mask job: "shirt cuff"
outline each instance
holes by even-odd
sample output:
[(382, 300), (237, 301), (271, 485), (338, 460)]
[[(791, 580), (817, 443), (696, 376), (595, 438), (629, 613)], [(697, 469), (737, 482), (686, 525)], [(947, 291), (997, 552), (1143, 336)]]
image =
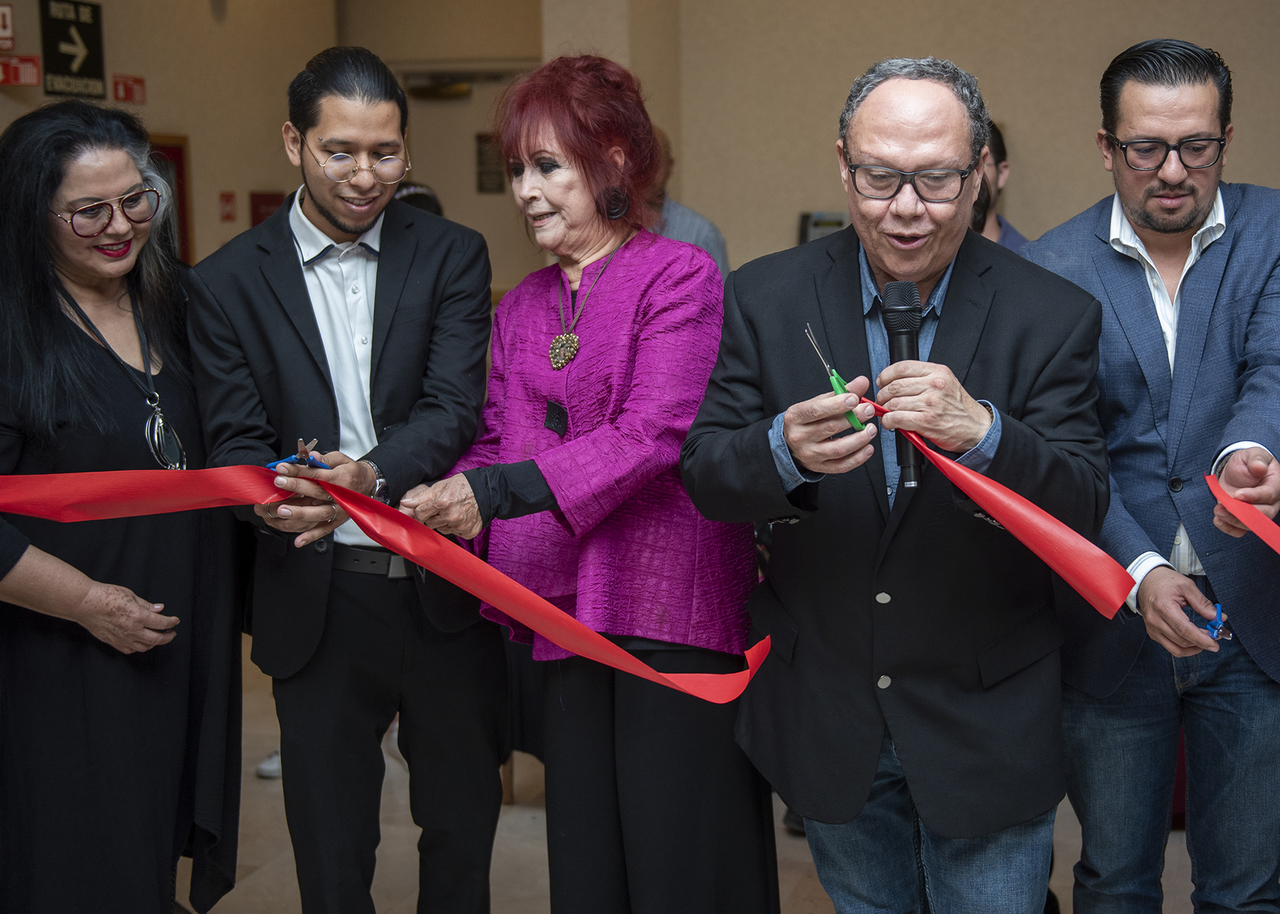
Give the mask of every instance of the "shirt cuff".
[(1256, 447), (1261, 448), (1274, 458), (1270, 451), (1264, 446), (1256, 442), (1248, 441), (1242, 441), (1228, 446), (1222, 450), (1213, 463), (1212, 468), (1212, 473), (1216, 476), (1220, 476), (1223, 466), (1231, 454), (1237, 451), (1249, 448)]
[(805, 483), (816, 483), (822, 480), (826, 474), (815, 474), (797, 467), (786, 443), (783, 433), (784, 413), (778, 413), (769, 429), (769, 440), (771, 453), (785, 491), (789, 493)]
[(956, 462), (978, 473), (985, 475), (991, 464), (999, 444), (1002, 432), (1002, 424), (1000, 412), (991, 404), (984, 400), (977, 401), (991, 411), (992, 422), (983, 438), (976, 446), (957, 458)]
[(1137, 593), (1146, 575), (1156, 568), (1162, 566), (1173, 567), (1169, 561), (1155, 552), (1146, 552), (1137, 557), (1126, 569), (1135, 582), (1126, 600), (1126, 605), (1135, 613), (1141, 616), (1141, 612), (1137, 605)]

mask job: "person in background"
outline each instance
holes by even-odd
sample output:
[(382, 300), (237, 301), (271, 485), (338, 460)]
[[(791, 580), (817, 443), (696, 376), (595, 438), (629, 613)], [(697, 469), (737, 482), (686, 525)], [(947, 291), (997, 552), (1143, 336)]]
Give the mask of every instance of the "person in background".
[[(556, 58), (513, 86), (501, 101), (497, 129), (514, 199), (539, 245), (558, 262), (529, 276), (500, 303), (495, 316), (492, 370), (481, 435), (446, 480), (407, 493), (400, 508), (443, 533), (474, 539), (492, 565), (662, 672), (724, 673), (741, 669), (747, 622), (743, 604), (756, 576), (752, 528), (704, 520), (681, 487), (676, 458), (714, 362), (722, 315), (720, 276), (706, 251), (650, 232), (657, 216), (647, 198), (662, 156), (634, 75), (610, 60), (585, 56)], [(513, 637), (533, 643), (533, 658), (547, 662), (544, 707), (547, 832), (552, 913), (749, 914), (779, 910), (770, 793), (733, 738), (736, 704), (715, 705), (572, 655), (488, 607), (485, 613), (513, 627)]]
[(401, 182), (393, 198), (439, 216), (444, 216), (441, 203), (437, 194), (431, 187), (424, 184)]
[[(1102, 123), (1095, 140), (1116, 192), (1024, 248), (1023, 255), (1080, 285), (1103, 303), (1099, 412), (1108, 441), (1112, 496), (1099, 543), (1137, 582), (1125, 609), (1106, 621), (1068, 593), (1062, 595), (1064, 704), (1069, 796), (1082, 825), (1082, 852), (1075, 869), (1075, 912), (1159, 912), (1180, 731), (1186, 739), (1186, 835), (1197, 911), (1280, 911), (1280, 620), (1275, 593), (1280, 558), (1218, 505), (1203, 477), (1215, 473), (1225, 491), (1275, 518), (1280, 494), (1280, 285), (1280, 192), (1221, 180), (1233, 137), (1231, 72), (1219, 53), (1179, 40), (1157, 39), (1132, 46), (1113, 59), (1101, 79)], [(1229, 636), (1214, 638), (1207, 628), (1216, 621), (1220, 604)]]
[[(1045, 906), (1055, 810), (1064, 793), (1057, 623), (1050, 569), (928, 465), (917, 481), (900, 474), (892, 430), (915, 430), (966, 466), (1015, 491), (1084, 535), (1096, 534), (1107, 504), (1105, 444), (1094, 410), (1099, 306), (1081, 290), (974, 233), (968, 226), (985, 155), (987, 115), (975, 78), (948, 61), (928, 58), (881, 60), (853, 83), (840, 118), (835, 153), (853, 224), (842, 232), (748, 263), (727, 279), (720, 354), (681, 457), (685, 486), (704, 515), (724, 522), (774, 521), (769, 564), (749, 603), (755, 639), (771, 636), (771, 650), (740, 701), (739, 741), (788, 806), (802, 815), (820, 879), (840, 914), (935, 911), (1034, 912)], [(893, 363), (881, 314), (886, 285), (894, 281), (915, 284), (925, 307), (919, 333), (920, 359)], [(848, 395), (813, 395), (828, 383), (805, 327), (848, 383)], [(852, 431), (846, 413), (870, 422), (870, 377), (885, 425)]]
[(726, 245), (722, 233), (709, 219), (676, 201), (667, 194), (667, 186), (675, 164), (669, 138), (663, 130), (655, 126), (654, 130), (661, 147), (660, 171), (654, 185), (654, 194), (650, 205), (660, 212), (660, 219), (653, 231), (668, 238), (693, 244), (702, 248), (712, 256), (723, 279), (729, 271)]
[(989, 120), (988, 156), (983, 173), (982, 188), (975, 211), (973, 228), (987, 238), (1017, 253), (1028, 240), (998, 213), (1000, 199), (1009, 176), (1010, 170), (1004, 138), (998, 126)]
[[(175, 873), (180, 854), (193, 856), (190, 902), (203, 913), (235, 883), (240, 771), (240, 625), (241, 611), (232, 514), (219, 509), (74, 523), (7, 515), (0, 519), (0, 731), (0, 911), (53, 914), (109, 910), (169, 914), (175, 910)], [(0, 135), (0, 270), (5, 278), (0, 287), (0, 473), (53, 474), (116, 470), (199, 469), (205, 462), (185, 333), (185, 301), (179, 284), (172, 193), (150, 162), (147, 128), (129, 113), (66, 100), (19, 117)]]
[(243, 511), (256, 536), (252, 658), (272, 679), (280, 732), (285, 805), (304, 912), (371, 912), (385, 761), (380, 741), (399, 712), (398, 747), (410, 764), (410, 810), (420, 833), (418, 911), (481, 914), (489, 909), (489, 864), (500, 805), (506, 695), (505, 662), (499, 628), (480, 618), (475, 600), (375, 544), (312, 480), (322, 480), (394, 504), (408, 488), (446, 472), (473, 439), (483, 394), (490, 316), (488, 253), (481, 235), (392, 198), (409, 167), (405, 146), (408, 100), (387, 66), (364, 48), (338, 47), (317, 54), (289, 86), (289, 119), (282, 128), (285, 151), (303, 183), (275, 214), (200, 263), (189, 276), (190, 326), (197, 389), (212, 465), (263, 464), (294, 454), (313, 437), (326, 469), (282, 463), (276, 482), (289, 499)]

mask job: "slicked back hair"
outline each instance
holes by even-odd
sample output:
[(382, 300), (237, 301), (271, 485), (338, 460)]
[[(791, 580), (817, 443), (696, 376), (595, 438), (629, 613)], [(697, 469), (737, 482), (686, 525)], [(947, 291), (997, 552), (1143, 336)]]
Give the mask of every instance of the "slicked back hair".
[(315, 55), (291, 83), (288, 89), (289, 120), (303, 136), (319, 122), (321, 101), (327, 96), (334, 96), (370, 105), (386, 102), (395, 102), (400, 112), (400, 130), (402, 137), (407, 130), (408, 108), (406, 95), (392, 72), (378, 56), (363, 47), (330, 47)]
[(1134, 45), (1115, 57), (1104, 72), (1100, 85), (1100, 97), (1103, 129), (1114, 136), (1118, 125), (1120, 95), (1125, 84), (1132, 81), (1147, 85), (1170, 87), (1211, 83), (1218, 89), (1220, 133), (1231, 123), (1232, 87), (1230, 70), (1221, 56), (1215, 51), (1177, 39), (1154, 39)]

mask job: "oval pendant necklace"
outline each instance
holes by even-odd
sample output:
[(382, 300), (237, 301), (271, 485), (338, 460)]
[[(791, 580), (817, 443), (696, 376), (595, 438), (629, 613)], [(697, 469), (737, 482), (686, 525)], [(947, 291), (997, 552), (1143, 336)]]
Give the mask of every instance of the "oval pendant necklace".
[(584, 309), (589, 295), (604, 274), (614, 256), (622, 245), (618, 245), (609, 255), (604, 265), (583, 296), (582, 301), (567, 326), (563, 307), (563, 283), (557, 284), (557, 294), (559, 314), (562, 332), (551, 341), (549, 352), (550, 363), (554, 370), (560, 370), (576, 357), (579, 347), (579, 338), (573, 330)]
[(145, 422), (144, 435), (153, 457), (162, 468), (173, 470), (187, 469), (185, 451), (176, 431), (168, 423), (161, 409), (159, 393), (155, 389), (151, 369), (149, 346), (136, 301), (130, 292), (131, 305), (134, 321), (140, 344), (146, 381), (145, 385), (137, 377), (133, 370), (110, 345), (104, 336), (62, 284), (58, 282), (58, 289), (83, 323), (105, 350), (111, 354), (133, 383), (140, 389), (152, 411)]

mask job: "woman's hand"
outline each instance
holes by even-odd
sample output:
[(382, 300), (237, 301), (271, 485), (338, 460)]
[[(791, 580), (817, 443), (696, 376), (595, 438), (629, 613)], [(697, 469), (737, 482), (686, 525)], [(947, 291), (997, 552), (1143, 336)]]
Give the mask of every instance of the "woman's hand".
[(17, 563), (0, 581), (0, 599), (38, 612), (78, 623), (101, 641), (126, 654), (145, 651), (173, 640), (179, 617), (162, 615), (163, 604), (150, 604), (125, 587), (93, 580), (63, 561), (30, 545)]
[(152, 604), (142, 599), (126, 587), (94, 582), (71, 616), (97, 638), (125, 654), (145, 651), (173, 640), (179, 617), (162, 615), (163, 604)]
[(402, 512), (443, 534), (456, 535), (469, 540), (479, 534), (484, 526), (471, 485), (464, 475), (459, 474), (430, 485), (419, 485), (410, 490), (401, 500), (399, 508)]

